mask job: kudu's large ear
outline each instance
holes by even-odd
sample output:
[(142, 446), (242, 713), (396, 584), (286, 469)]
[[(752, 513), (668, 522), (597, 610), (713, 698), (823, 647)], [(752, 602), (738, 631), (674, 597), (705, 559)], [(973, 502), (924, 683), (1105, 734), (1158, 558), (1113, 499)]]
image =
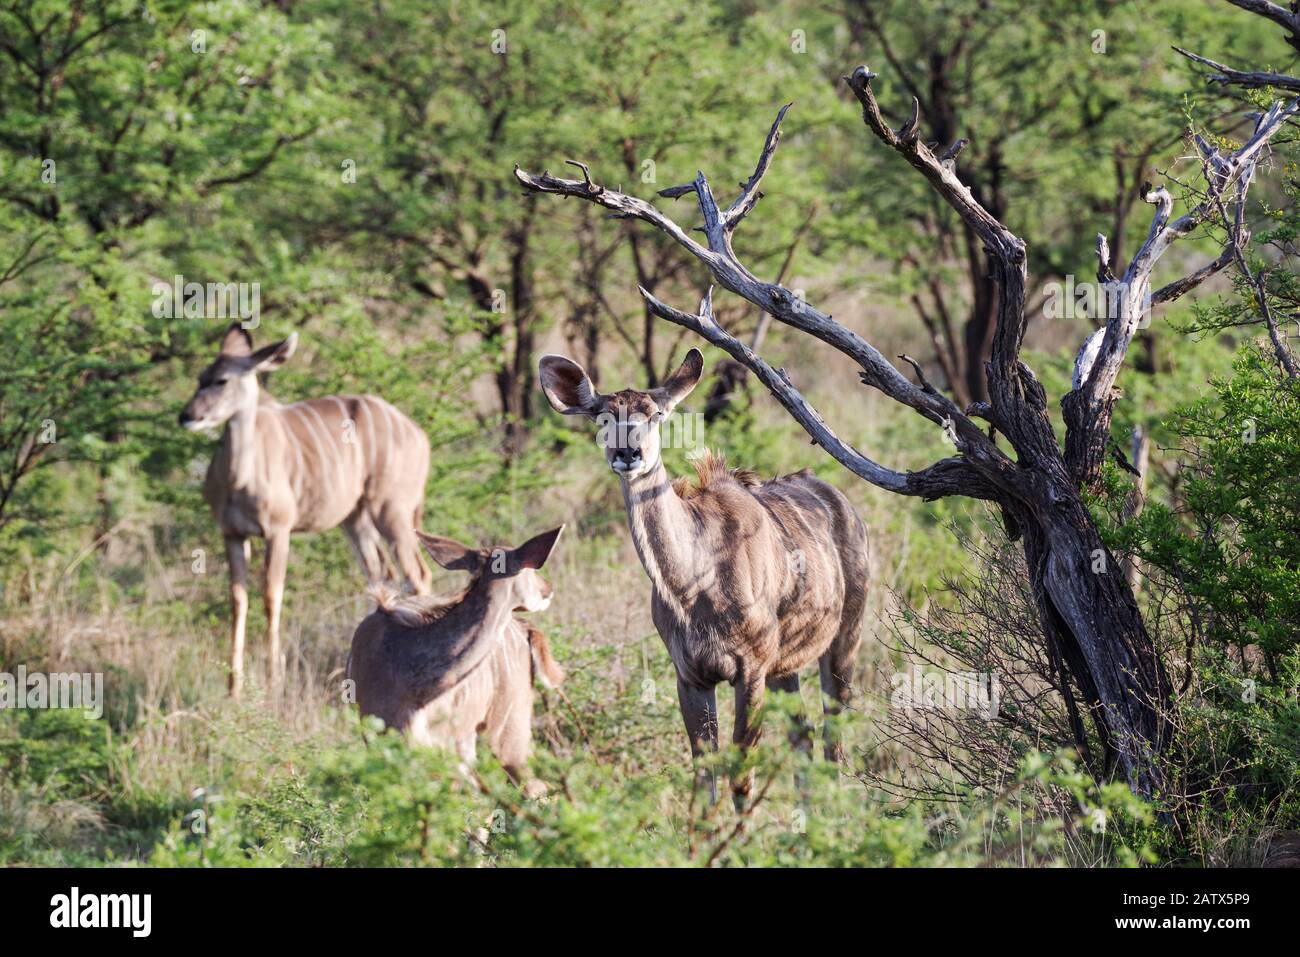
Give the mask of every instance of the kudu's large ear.
[(692, 348), (679, 368), (658, 388), (650, 392), (663, 411), (672, 411), (698, 384), (703, 374), (704, 362), (702, 354), (698, 349)]
[(251, 336), (241, 324), (237, 322), (230, 326), (222, 340), (219, 351), (220, 355), (230, 357), (246, 357), (252, 354), (253, 341)]
[(569, 415), (594, 415), (599, 412), (602, 398), (595, 390), (588, 375), (580, 365), (567, 358), (558, 355), (548, 354), (539, 359), (539, 376), (542, 388), (551, 406), (559, 413)]
[(511, 552), (508, 564), (511, 572), (515, 573), (524, 568), (540, 569), (545, 564), (565, 526), (562, 525), (554, 529), (535, 536)]
[(432, 559), (439, 565), (448, 570), (473, 573), (477, 571), (482, 560), (478, 551), (451, 539), (427, 534), (417, 529), (416, 535)]
[(295, 350), (298, 338), (295, 331), (285, 340), (258, 350), (252, 356), (253, 367), (255, 371), (269, 371), (280, 368), (291, 357)]

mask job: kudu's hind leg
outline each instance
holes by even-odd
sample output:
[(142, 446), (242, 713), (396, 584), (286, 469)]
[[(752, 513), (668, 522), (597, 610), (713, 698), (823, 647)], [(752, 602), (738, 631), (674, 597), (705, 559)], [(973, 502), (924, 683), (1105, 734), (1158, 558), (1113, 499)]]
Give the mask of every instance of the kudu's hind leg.
[(819, 660), (820, 677), (826, 721), (824, 729), (825, 758), (840, 764), (844, 763), (845, 752), (835, 720), (851, 702), (854, 667), (861, 640), (862, 625), (866, 607), (866, 591), (869, 578), (868, 541), (866, 530), (861, 521), (850, 509), (852, 520), (849, 524), (857, 529), (840, 543), (840, 551), (845, 587), (838, 631), (835, 638)]
[(853, 673), (856, 654), (860, 641), (860, 619), (853, 621), (851, 629), (842, 625), (840, 634), (819, 660), (820, 682), (823, 695), (823, 706), (827, 720), (824, 727), (824, 753), (827, 760), (842, 764), (846, 758), (839, 730), (835, 726), (835, 719), (851, 702)]
[(269, 533), (267, 538), (265, 604), (268, 627), (269, 684), (271, 695), (278, 694), (283, 680), (283, 664), (280, 639), (280, 622), (284, 584), (287, 568), (290, 538), (288, 530), (284, 529)]
[(388, 541), (402, 573), (416, 595), (425, 595), (432, 592), (432, 576), (420, 558), (421, 550), (415, 534), (415, 525), (418, 520), (418, 510), (404, 506), (384, 505), (375, 517), (380, 530)]
[[(790, 730), (789, 737), (791, 747), (805, 756), (811, 756), (813, 743), (813, 728), (802, 706), (800, 706), (798, 715)], [(798, 699), (800, 695), (800, 679), (798, 673), (782, 678), (769, 678), (766, 683), (768, 690), (794, 695)]]
[(492, 750), (508, 775), (528, 799), (545, 796), (547, 791), (545, 783), (532, 776), (528, 763), (531, 747), (531, 710), (514, 709), (492, 740)]
[(710, 807), (717, 802), (716, 778), (713, 769), (701, 766), (700, 759), (706, 752), (715, 753), (718, 747), (718, 726), (715, 689), (711, 688), (701, 688), (689, 685), (680, 678), (676, 681), (680, 708), (690, 743), (692, 755), (696, 764), (695, 787), (697, 791), (707, 788)]
[(243, 683), (243, 664), (248, 603), (247, 586), (247, 568), (249, 556), (249, 544), (246, 538), (226, 537), (225, 541), (229, 568), (230, 589), (232, 612), (231, 647), (231, 662), (228, 687), (231, 696), (236, 699), (241, 695)]
[(384, 550), (382, 536), (363, 503), (344, 523), (343, 527), (369, 585), (374, 585), (389, 579), (396, 581), (396, 571)]

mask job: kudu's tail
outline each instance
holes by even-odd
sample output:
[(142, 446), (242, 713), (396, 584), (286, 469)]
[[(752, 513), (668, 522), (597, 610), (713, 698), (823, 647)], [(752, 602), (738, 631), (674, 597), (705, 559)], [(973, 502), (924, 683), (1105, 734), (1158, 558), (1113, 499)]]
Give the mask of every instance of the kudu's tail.
[(566, 674), (552, 655), (546, 635), (532, 623), (521, 619), (516, 619), (526, 630), (532, 662), (533, 679), (548, 688), (558, 688), (562, 683)]

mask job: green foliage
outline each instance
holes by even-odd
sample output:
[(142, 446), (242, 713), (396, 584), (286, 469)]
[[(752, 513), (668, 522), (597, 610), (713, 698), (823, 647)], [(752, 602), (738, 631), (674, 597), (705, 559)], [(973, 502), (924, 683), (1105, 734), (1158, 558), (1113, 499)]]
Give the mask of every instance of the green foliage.
[[(75, 13), (59, 2), (24, 3), (0, 8), (0, 31), (6, 54), (0, 82), (0, 299), (10, 343), (0, 381), (0, 546), (22, 538), (41, 550), (40, 531), (67, 502), (67, 486), (47, 466), (92, 462), (103, 485), (113, 461), (135, 461), (168, 442), (159, 420), (157, 366), (209, 337), (212, 329), (154, 316), (152, 287), (159, 277), (186, 271), (192, 275), (232, 277), (244, 269), (234, 236), (258, 233), (256, 217), (231, 215), (230, 190), (262, 173), (284, 149), (321, 123), (331, 101), (316, 64), (327, 48), (314, 25), (293, 25), (276, 9), (237, 0), (208, 4), (122, 0)], [(101, 515), (65, 514), (63, 524), (103, 519)], [(163, 412), (163, 425), (171, 425), (175, 414)]]
[(370, 726), (367, 743), (315, 752), (303, 750), (288, 767), (254, 793), (225, 794), (207, 789), (196, 790), (194, 806), (170, 827), (149, 859), (158, 866), (243, 866), (308, 865), (402, 866), (421, 862), (447, 864), (471, 862), (465, 825), (471, 805), (465, 787), (456, 777), (454, 756), (406, 747), (399, 737), (381, 733), (382, 725)]
[(1263, 653), (1262, 670), (1274, 671), (1273, 662), (1293, 651), (1300, 636), (1300, 541), (1295, 532), (1300, 520), (1300, 387), (1256, 348), (1248, 348), (1239, 357), (1232, 376), (1215, 379), (1213, 394), (1184, 407), (1173, 424), (1192, 458), (1189, 477), (1183, 485), (1181, 509), (1153, 506), (1129, 531), (1143, 558), (1179, 577), (1188, 596), (1200, 611), (1207, 641), (1238, 651), (1253, 644)]
[(1181, 703), (1188, 726), (1203, 732), (1187, 735), (1189, 788), (1221, 787), (1233, 803), (1283, 827), (1300, 820), (1300, 806), (1293, 800), (1300, 778), (1297, 744), (1300, 740), (1300, 712), (1293, 693), (1300, 679), (1300, 542), (1295, 533), (1300, 524), (1300, 386), (1281, 371), (1272, 356), (1258, 347), (1248, 347), (1240, 354), (1232, 374), (1215, 379), (1212, 394), (1183, 407), (1170, 424), (1189, 459), (1177, 509), (1157, 503), (1118, 533), (1116, 540), (1174, 583), (1191, 642), (1194, 694)]
[[(354, 708), (324, 708), (324, 720), (309, 734), (296, 733), (257, 702), (203, 716), (193, 712), (139, 715), (118, 721), (88, 720), (78, 713), (22, 712), (0, 713), (0, 863), (78, 864), (121, 861), (160, 866), (947, 866), (1131, 863), (1149, 860), (1149, 811), (1121, 785), (1097, 786), (1078, 771), (1070, 755), (1029, 755), (995, 794), (970, 792), (960, 803), (898, 802), (836, 766), (798, 756), (785, 742), (805, 704), (789, 696), (773, 697), (764, 710), (765, 744), (743, 761), (733, 747), (704, 762), (717, 775), (721, 802), (712, 808), (694, 789), (674, 704), (667, 697), (649, 704), (641, 680), (610, 693), (610, 647), (577, 654), (560, 640), (556, 650), (570, 668), (569, 711), (558, 721), (544, 695), (537, 703), (535, 725), (554, 745), (536, 750), (533, 772), (550, 793), (527, 799), (482, 748), (477, 771), (467, 777), (454, 755), (412, 746), (371, 719), (358, 722)], [(736, 816), (726, 795), (728, 778), (746, 767), (755, 773), (754, 797), (745, 818)], [(670, 664), (659, 654), (644, 675), (670, 688)], [(862, 729), (863, 717), (844, 716), (839, 728), (852, 742)]]
[[(991, 801), (976, 799), (964, 810), (927, 809), (918, 804), (900, 810), (863, 796), (861, 785), (821, 762), (802, 767), (803, 791), (797, 794), (790, 787), (798, 760), (766, 748), (747, 764), (757, 770), (756, 800), (743, 820), (690, 794), (690, 771), (685, 766), (660, 773), (629, 773), (586, 756), (539, 761), (541, 777), (552, 782), (552, 795), (525, 800), (497, 768), (465, 777), (448, 756), (411, 747), (375, 723), (366, 728), (364, 745), (354, 740), (312, 755), (253, 794), (199, 795), (193, 808), (172, 825), (148, 859), (158, 866), (358, 865), (363, 866), (787, 866), (955, 866), (1065, 863), (1067, 835), (1127, 866), (1152, 859), (1140, 839), (1150, 811), (1122, 785), (1097, 786), (1076, 770), (1070, 756), (1031, 755), (1019, 776)], [(1064, 815), (1050, 811), (1034, 797), (1039, 788), (1049, 788), (1072, 804)], [(709, 764), (720, 774), (740, 768), (735, 752), (721, 754)]]
[[(877, 74), (878, 98), (897, 126), (906, 120), (912, 94), (923, 100), (921, 122), (926, 138), (971, 141), (957, 167), (982, 204), (1026, 240), (1031, 284), (1056, 276), (1089, 277), (1096, 233), (1105, 232), (1118, 256), (1130, 255), (1147, 226), (1136, 197), (1146, 163), (1163, 164), (1177, 153), (1177, 131), (1170, 126), (1188, 96), (1198, 103), (1205, 98), (1171, 44), (1192, 48), (1230, 63), (1257, 57), (1268, 28), (1256, 18), (1227, 15), (1212, 4), (1191, 5), (1176, 0), (1060, 0), (1027, 4), (1012, 0), (960, 0), (945, 3), (940, 17), (926, 4), (889, 0), (846, 5), (844, 17), (808, 18), (816, 30), (809, 49), (829, 79), (847, 72), (842, 35), (847, 21), (854, 50)], [(927, 183), (882, 150), (863, 149), (862, 131), (849, 123), (818, 133), (834, 140), (833, 162), (818, 167), (834, 197), (833, 218), (820, 226), (828, 240), (901, 265), (875, 279), (877, 286), (907, 299), (918, 293), (932, 314), (931, 288), (942, 290), (955, 324), (971, 299), (956, 213), (935, 201)]]
[(132, 752), (128, 742), (117, 735), (109, 722), (88, 718), (79, 711), (0, 711), (0, 774), (5, 784), (0, 790), (0, 864), (60, 864), (89, 865), (121, 857), (134, 858), (148, 848), (158, 830), (172, 817), (180, 803), (178, 798), (140, 791), (130, 785)]

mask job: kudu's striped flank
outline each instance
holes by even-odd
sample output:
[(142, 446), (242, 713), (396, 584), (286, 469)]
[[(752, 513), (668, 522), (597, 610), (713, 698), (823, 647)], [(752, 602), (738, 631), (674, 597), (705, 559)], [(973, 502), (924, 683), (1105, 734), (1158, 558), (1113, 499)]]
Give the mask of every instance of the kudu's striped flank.
[(421, 561), (414, 529), (420, 525), (430, 448), (424, 433), (392, 405), (375, 396), (329, 396), (282, 406), (258, 387), (257, 373), (281, 367), (296, 349), (297, 335), (254, 352), (250, 335), (236, 324), (225, 335), (217, 359), (201, 373), (197, 390), (180, 415), (180, 423), (191, 430), (226, 426), (207, 473), (204, 494), (224, 535), (229, 562), (233, 611), (230, 692), (237, 697), (242, 689), (247, 597), (246, 581), (250, 538), (259, 537), (267, 541), (265, 596), (271, 689), (279, 687), (283, 666), (280, 649), (280, 614), (290, 535), (343, 526), (370, 584), (397, 577), (383, 546), (386, 540), (401, 572), (417, 595), (429, 593), (431, 576)]

